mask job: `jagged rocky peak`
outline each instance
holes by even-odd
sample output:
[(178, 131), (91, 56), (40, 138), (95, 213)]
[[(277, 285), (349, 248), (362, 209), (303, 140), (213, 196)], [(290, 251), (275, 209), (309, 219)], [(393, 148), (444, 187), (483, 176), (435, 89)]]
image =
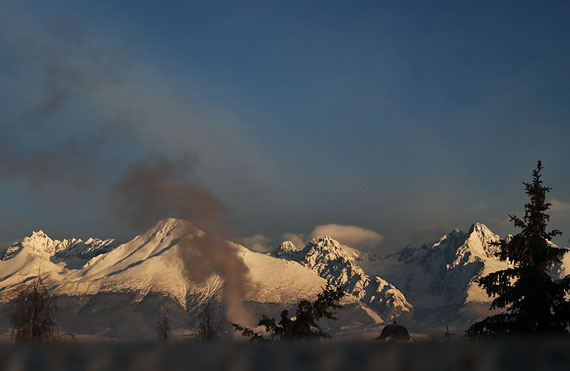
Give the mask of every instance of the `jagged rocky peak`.
[(484, 224), (479, 222), (475, 222), (470, 228), (468, 234), (470, 234), (474, 232), (486, 233), (490, 233), (494, 235), (494, 233)]
[[(71, 241), (67, 240), (59, 241), (51, 238), (42, 230), (37, 231), (33, 231), (31, 235), (26, 237), (22, 241), (14, 243), (12, 247), (17, 248), (19, 247), (32, 249), (35, 253), (39, 254), (52, 256), (60, 250), (64, 249), (68, 247)], [(72, 241), (76, 242), (82, 240), (73, 239)]]
[(443, 236), (441, 240), (433, 245), (431, 252), (421, 258), (424, 269), (433, 270), (445, 266), (447, 270), (454, 269), (457, 267), (466, 266), (473, 263), (484, 267), (487, 261), (494, 260), (498, 247), (493, 244), (501, 239), (500, 237), (492, 232), (488, 227), (481, 223), (476, 223), (472, 225), (467, 233), (455, 230)]
[(320, 276), (335, 285), (343, 285), (350, 294), (373, 309), (386, 321), (412, 311), (413, 307), (396, 287), (379, 277), (367, 275), (357, 262), (360, 252), (355, 249), (343, 245), (329, 235), (324, 236), (316, 236), (301, 249), (296, 248), (290, 241), (284, 241), (276, 252), (279, 257), (296, 261), (315, 272)]
[(484, 224), (477, 222), (472, 225), (467, 233), (464, 232), (456, 228), (444, 236), (437, 242), (433, 244), (432, 248), (445, 247), (458, 247), (466, 243), (478, 241), (486, 249), (490, 247), (491, 243), (497, 241), (501, 238), (494, 233)]
[(37, 231), (32, 231), (31, 235), (23, 238), (22, 243), (26, 242), (28, 243), (39, 242), (44, 243), (53, 240), (41, 229)]
[(326, 236), (322, 237), (316, 237), (311, 240), (302, 251), (300, 254), (303, 255), (305, 260), (314, 264), (320, 261), (338, 262), (340, 264), (344, 264), (349, 263), (357, 265), (362, 261), (362, 251), (343, 245), (330, 236)]
[(324, 237), (318, 236), (316, 236), (308, 243), (317, 246), (321, 248), (340, 248), (341, 246), (339, 242), (334, 239), (329, 235), (325, 235)]
[(485, 225), (478, 222), (473, 224), (467, 234), (467, 238), (465, 244), (471, 248), (474, 252), (486, 257), (491, 257), (495, 255), (498, 250), (498, 246), (494, 245), (496, 243), (500, 240), (500, 236), (494, 233)]
[(292, 241), (287, 240), (282, 242), (275, 252), (275, 255), (278, 256), (286, 255), (298, 252), (302, 249), (297, 248)]
[(464, 232), (456, 228), (443, 236), (438, 242), (434, 243), (432, 247), (435, 248), (453, 246), (458, 246), (464, 242), (467, 236)]
[(49, 236), (41, 229), (37, 231), (32, 231), (31, 235), (30, 236), (26, 236), (25, 239), (44, 239), (48, 238), (49, 240)]
[(499, 236), (495, 234), (484, 224), (477, 222), (472, 225), (467, 233), (457, 229), (451, 231), (440, 238), (440, 240), (430, 245), (424, 245), (418, 248), (409, 246), (392, 255), (387, 256), (386, 258), (396, 257), (398, 262), (402, 262), (409, 264), (417, 261), (426, 269), (431, 270), (441, 266), (452, 268), (458, 265), (462, 265), (476, 261), (485, 261), (490, 258), (493, 259), (498, 248), (494, 243), (500, 240)]
[(0, 259), (5, 260), (11, 259), (23, 250), (42, 256), (50, 258), (53, 262), (65, 261), (72, 257), (80, 258), (84, 260), (109, 251), (118, 244), (114, 239), (108, 239), (90, 238), (85, 241), (79, 238), (75, 238), (59, 240), (50, 238), (42, 229), (38, 231), (33, 231), (31, 235), (23, 238), (21, 241), (14, 242), (9, 248), (5, 250)]
[(275, 252), (275, 255), (284, 258), (299, 260), (316, 259), (314, 258), (330, 260), (341, 258), (345, 260), (353, 260), (358, 257), (359, 253), (354, 249), (342, 245), (336, 240), (329, 235), (323, 236), (315, 236), (303, 247), (297, 247), (290, 241), (284, 241)]
[(467, 235), (471, 236), (475, 235), (477, 237), (481, 240), (490, 242), (495, 241), (500, 238), (499, 236), (494, 233), (485, 225), (481, 223), (477, 222), (472, 225)]
[(329, 235), (325, 235), (324, 237), (317, 236), (312, 239), (306, 246), (304, 250), (306, 251), (306, 256), (322, 255), (329, 256), (329, 259), (343, 258), (346, 260), (352, 260), (354, 257), (353, 251), (343, 246), (336, 240)]

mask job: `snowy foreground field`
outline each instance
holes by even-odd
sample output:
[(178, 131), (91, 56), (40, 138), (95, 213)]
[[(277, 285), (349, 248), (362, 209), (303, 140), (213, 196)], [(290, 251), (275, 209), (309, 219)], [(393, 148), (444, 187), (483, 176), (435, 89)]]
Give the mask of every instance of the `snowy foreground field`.
[(393, 344), (387, 343), (332, 343), (302, 344), (254, 344), (242, 342), (233, 342), (212, 344), (196, 343), (179, 343), (161, 346), (155, 343), (132, 344), (122, 343), (105, 344), (85, 343), (32, 346), (4, 344), (0, 345), (0, 364), (2, 370), (43, 370), (48, 369), (73, 370), (373, 370), (570, 370), (570, 342), (566, 340), (546, 339), (525, 339), (496, 342), (474, 343), (469, 342)]

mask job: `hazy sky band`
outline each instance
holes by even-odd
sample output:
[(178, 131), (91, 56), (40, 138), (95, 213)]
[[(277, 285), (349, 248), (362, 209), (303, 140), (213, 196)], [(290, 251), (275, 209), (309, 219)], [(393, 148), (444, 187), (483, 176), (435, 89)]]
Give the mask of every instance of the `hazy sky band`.
[[(524, 196), (521, 181), (527, 180), (538, 158), (545, 164), (544, 179), (562, 205), (570, 201), (569, 151), (570, 43), (569, 5), (562, 2), (471, 3), (423, 2), (390, 4), (379, 2), (266, 2), (188, 3), (166, 7), (152, 2), (100, 2), (90, 5), (67, 2), (7, 2), (4, 14), (0, 80), (2, 121), (21, 119), (44, 84), (22, 68), (34, 65), (37, 51), (53, 50), (53, 44), (92, 40), (120, 79), (97, 83), (110, 71), (92, 69), (107, 65), (81, 62), (90, 76), (97, 76), (95, 89), (88, 80), (79, 91), (71, 89), (65, 102), (36, 133), (17, 132), (9, 145), (20, 150), (19, 159), (39, 148), (61, 148), (69, 136), (85, 137), (123, 112), (127, 121), (137, 121), (136, 133), (128, 125), (104, 141), (102, 154), (89, 165), (89, 172), (100, 185), (92, 192), (77, 195), (73, 202), (39, 203), (19, 177), (2, 179), (2, 242), (18, 238), (40, 227), (58, 236), (124, 234), (97, 200), (127, 164), (157, 151), (173, 156), (192, 150), (198, 158), (196, 181), (232, 208), (243, 236), (261, 233), (277, 241), (283, 232), (308, 233), (316, 226), (331, 223), (357, 225), (377, 231), (385, 237), (382, 246), (391, 250), (418, 231), (444, 232), (456, 226), (465, 229), (474, 221), (482, 221), (501, 234), (512, 230), (503, 220), (510, 213), (521, 213)], [(570, 215), (562, 206), (553, 216), (553, 225), (570, 234)]]

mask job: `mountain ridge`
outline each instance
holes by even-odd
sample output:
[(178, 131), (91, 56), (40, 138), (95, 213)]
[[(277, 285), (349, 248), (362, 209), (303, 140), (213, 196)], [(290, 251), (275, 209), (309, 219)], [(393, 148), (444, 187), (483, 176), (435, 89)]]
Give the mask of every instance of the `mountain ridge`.
[[(354, 316), (335, 329), (339, 334), (348, 329), (363, 331), (396, 318), (419, 331), (438, 332), (450, 324), (456, 333), (472, 322), (489, 314), (488, 305), (491, 300), (477, 284), (478, 277), (509, 266), (508, 262), (502, 262), (494, 255), (499, 247), (492, 245), (501, 238), (482, 223), (474, 223), (466, 233), (455, 228), (435, 242), (417, 247), (409, 246), (383, 257), (373, 256), (341, 244), (330, 236), (317, 236), (300, 248), (285, 240), (272, 255), (258, 253), (236, 243), (228, 242), (248, 267), (250, 280), (245, 300), (255, 313), (277, 311), (304, 299), (313, 298), (327, 282), (344, 286), (350, 294), (345, 302), (351, 309), (342, 315)], [(0, 259), (0, 302), (7, 302), (29, 278), (37, 276), (39, 269), (50, 286), (71, 300), (77, 313), (89, 313), (96, 317), (101, 315), (103, 308), (109, 300), (125, 301), (134, 308), (142, 305), (150, 316), (167, 309), (176, 312), (181, 324), (188, 315), (195, 315), (199, 307), (213, 295), (221, 304), (220, 278), (214, 276), (204, 282), (190, 282), (184, 274), (180, 254), (182, 236), (190, 245), (206, 234), (187, 222), (176, 219), (163, 219), (143, 233), (124, 243), (119, 243), (112, 239), (75, 239), (53, 240), (43, 231), (36, 231), (6, 249)], [(552, 268), (553, 274), (560, 278), (569, 272), (570, 255), (566, 254), (561, 265)]]
[(348, 292), (376, 311), (384, 318), (389, 321), (413, 310), (413, 306), (408, 302), (404, 296), (395, 286), (378, 276), (369, 276), (355, 261), (360, 257), (357, 250), (342, 245), (329, 235), (322, 237), (315, 237), (301, 249), (295, 247), (292, 241), (284, 241), (275, 252), (276, 256), (295, 261), (311, 269), (332, 284), (344, 286)]
[[(170, 313), (178, 327), (186, 327), (189, 320), (196, 321), (204, 301), (213, 299), (220, 308), (224, 307), (220, 278), (215, 275), (203, 282), (190, 281), (185, 274), (179, 251), (183, 248), (193, 248), (194, 240), (205, 234), (186, 222), (174, 219), (165, 219), (131, 240), (113, 247), (107, 252), (95, 255), (86, 264), (73, 266), (55, 258), (59, 251), (66, 251), (70, 256), (75, 249), (81, 250), (84, 246), (80, 244), (61, 245), (66, 248), (51, 248), (60, 245), (44, 234), (33, 233), (33, 238), (13, 244), (13, 249), (0, 260), (0, 286), (1, 302), (7, 303), (14, 298), (18, 291), (30, 278), (37, 276), (40, 269), (45, 282), (61, 299), (66, 313), (77, 313), (78, 317), (66, 317), (65, 323), (70, 323), (69, 331), (93, 332), (116, 336), (144, 333), (148, 336), (154, 335), (154, 324), (161, 312)], [(243, 303), (255, 317), (265, 313), (278, 315), (278, 308), (286, 308), (304, 299), (313, 299), (326, 284), (325, 280), (312, 271), (297, 263), (254, 252), (241, 245), (229, 242), (249, 269), (248, 289)], [(343, 302), (347, 309), (343, 311), (339, 324), (329, 323), (330, 332), (341, 333), (356, 328), (364, 328), (382, 323), (382, 319), (358, 300), (349, 296)], [(4, 322), (4, 330), (8, 330), (8, 324)], [(184, 244), (179, 243), (183, 236)]]

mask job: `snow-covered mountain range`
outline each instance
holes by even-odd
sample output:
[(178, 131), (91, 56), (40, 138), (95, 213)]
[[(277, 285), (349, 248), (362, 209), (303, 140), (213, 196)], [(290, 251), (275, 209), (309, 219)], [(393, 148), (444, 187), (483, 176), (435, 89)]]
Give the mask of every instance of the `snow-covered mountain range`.
[[(478, 277), (509, 266), (493, 256), (497, 248), (491, 244), (500, 238), (482, 224), (476, 222), (467, 233), (455, 230), (443, 236), (439, 241), (417, 247), (410, 246), (385, 257), (377, 257), (341, 244), (329, 236), (317, 236), (304, 246), (296, 246), (290, 241), (284, 241), (273, 254), (257, 253), (240, 244), (231, 243), (249, 270), (248, 288), (244, 304), (255, 320), (265, 313), (276, 317), (281, 310), (290, 307), (302, 299), (314, 299), (326, 282), (343, 285), (351, 295), (347, 296), (337, 322), (327, 322), (325, 329), (338, 336), (359, 334), (367, 336), (378, 335), (378, 328), (385, 322), (397, 319), (415, 332), (442, 333), (448, 324), (455, 333), (460, 333), (473, 321), (487, 316), (490, 299), (477, 284)], [(168, 315), (174, 328), (186, 329), (198, 320), (202, 306), (209, 299), (221, 304), (223, 280), (215, 275), (203, 283), (191, 282), (185, 275), (179, 252), (184, 247), (180, 242), (181, 236), (189, 236), (190, 240), (205, 234), (187, 222), (175, 219), (161, 221), (144, 233), (125, 243), (91, 238), (85, 241), (79, 239), (53, 240), (41, 231), (35, 232), (0, 253), (0, 328), (8, 332), (9, 304), (23, 285), (40, 272), (48, 284), (58, 295), (59, 321), (67, 331), (108, 336), (154, 336), (154, 327), (161, 316)], [(570, 271), (570, 256), (565, 256), (562, 265), (552, 268), (553, 276), (562, 277)], [(225, 324), (223, 305), (219, 304), (219, 316)]]
[[(460, 334), (473, 322), (489, 315), (489, 306), (491, 299), (477, 283), (480, 276), (509, 267), (508, 263), (501, 261), (494, 255), (498, 248), (492, 244), (501, 239), (482, 223), (474, 223), (466, 233), (456, 229), (441, 237), (438, 241), (416, 247), (408, 246), (388, 256), (380, 257), (342, 245), (328, 236), (315, 238), (299, 249), (290, 241), (286, 241), (275, 251), (276, 256), (299, 262), (333, 283), (342, 284), (357, 298), (379, 313), (386, 320), (397, 319), (417, 331), (442, 335), (449, 325), (450, 330)], [(553, 278), (561, 278), (570, 272), (570, 254), (565, 254), (562, 264), (552, 268)]]
[(16, 242), (0, 255), (0, 260), (7, 260), (16, 255), (22, 248), (34, 252), (39, 256), (48, 257), (55, 262), (64, 261), (69, 268), (79, 268), (91, 259), (98, 255), (107, 253), (119, 244), (113, 239), (102, 240), (97, 238), (90, 238), (85, 241), (76, 238), (68, 239), (61, 241), (52, 239), (46, 235), (44, 231), (40, 230), (26, 237), (21, 241)]
[[(57, 322), (65, 325), (67, 332), (99, 334), (106, 336), (141, 336), (154, 337), (156, 324), (162, 315), (168, 315), (174, 328), (189, 328), (199, 318), (201, 306), (209, 299), (221, 303), (220, 277), (213, 276), (204, 283), (189, 282), (183, 272), (184, 268), (178, 249), (185, 248), (179, 243), (182, 236), (192, 238), (205, 234), (187, 222), (175, 219), (165, 219), (146, 232), (125, 243), (120, 244), (112, 240), (53, 240), (42, 232), (36, 232), (11, 246), (0, 257), (0, 301), (4, 303), (0, 311), (0, 325), (6, 332), (9, 327), (9, 302), (13, 299), (22, 285), (40, 272), (49, 286), (60, 298), (58, 314), (63, 317)], [(234, 244), (240, 257), (248, 268), (250, 281), (244, 303), (254, 319), (259, 319), (262, 313), (277, 316), (280, 311), (302, 299), (314, 299), (327, 282), (314, 272), (298, 263), (254, 252), (241, 245)], [(331, 322), (325, 326), (331, 333), (350, 332), (353, 328), (362, 329), (383, 323), (382, 317), (350, 295), (344, 302), (343, 314), (338, 322)], [(217, 305), (223, 318), (222, 303)]]
[(498, 248), (491, 243), (499, 241), (500, 237), (492, 232), (483, 224), (475, 223), (467, 233), (456, 229), (445, 235), (438, 241), (418, 247), (408, 246), (396, 253), (375, 261), (373, 270), (381, 271), (384, 277), (401, 289), (408, 300), (414, 304), (414, 324), (424, 330), (439, 326), (443, 330), (448, 324), (462, 332), (472, 321), (487, 316), (490, 299), (477, 283), (478, 278), (494, 271), (504, 269), (509, 265), (505, 262), (501, 262), (494, 254)]

